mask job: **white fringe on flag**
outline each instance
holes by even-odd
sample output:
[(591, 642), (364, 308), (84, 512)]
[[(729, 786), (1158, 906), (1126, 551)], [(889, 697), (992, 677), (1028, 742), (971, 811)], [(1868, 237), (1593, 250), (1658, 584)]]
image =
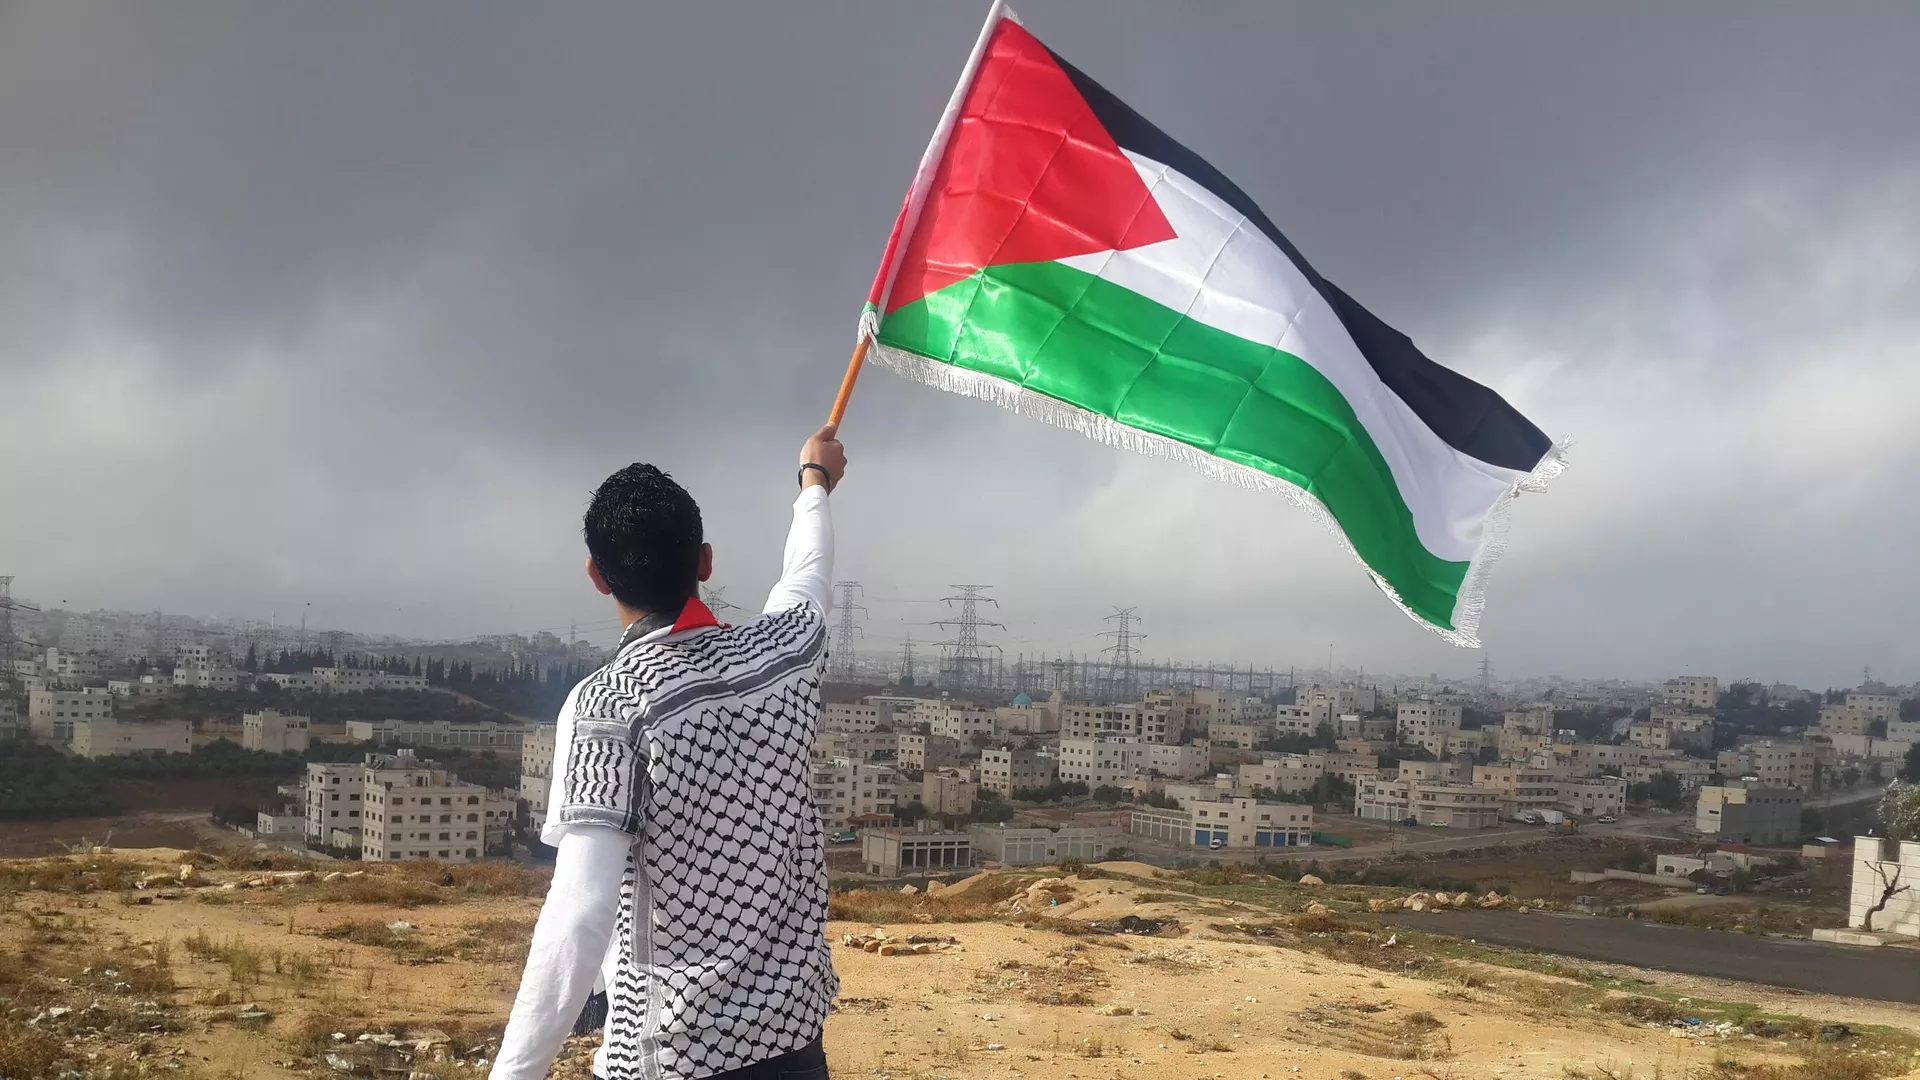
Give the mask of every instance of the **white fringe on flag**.
[[(868, 357), (897, 375), (941, 390), (988, 402), (1117, 448), (1188, 465), (1210, 478), (1255, 491), (1279, 494), (1310, 515), (1338, 541), (1388, 598), (1414, 621), (1455, 646), (1481, 648), (1478, 633), (1489, 567), (1505, 551), (1511, 504), (1522, 492), (1539, 492), (1566, 468), (1567, 441), (1557, 444), (1526, 478), (1514, 484), (1496, 503), (1484, 520), (1482, 539), (1465, 577), (1453, 611), (1454, 630), (1437, 626), (1405, 605), (1395, 589), (1359, 556), (1335, 518), (1315, 495), (1277, 477), (1218, 457), (1173, 439), (1127, 426), (1111, 419), (1002, 379), (884, 345), (875, 336)], [(860, 320), (860, 334), (873, 336), (876, 319), (867, 311)]]

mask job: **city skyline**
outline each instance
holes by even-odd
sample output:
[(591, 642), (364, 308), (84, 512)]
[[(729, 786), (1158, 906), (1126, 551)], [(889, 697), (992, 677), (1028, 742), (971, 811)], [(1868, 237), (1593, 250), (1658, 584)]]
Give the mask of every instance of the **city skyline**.
[[(700, 499), (728, 597), (749, 610), (776, 573), (799, 443), (825, 415), (888, 224), (982, 12), (974, 6), (755, 10), (751, 34), (727, 8), (604, 9), (561, 21), (514, 9), (338, 4), (231, 13), (191, 2), (160, 11), (27, 4), (0, 18), (0, 386), (0, 570), (39, 602), (296, 618), (437, 639), (611, 619), (583, 577), (578, 518), (594, 485), (630, 460), (661, 464)], [(1445, 364), (1494, 387), (1573, 450), (1552, 492), (1516, 503), (1509, 552), (1492, 574), (1483, 633), (1498, 672), (1754, 675), (1815, 687), (1851, 685), (1863, 665), (1899, 682), (1920, 678), (1920, 576), (1905, 571), (1920, 504), (1903, 496), (1920, 464), (1920, 431), (1904, 421), (1920, 386), (1920, 140), (1908, 118), (1920, 85), (1909, 51), (1920, 9), (1831, 12), (1717, 1), (1662, 13), (1654, 35), (1639, 11), (1611, 8), (1176, 7), (1034, 0), (1018, 5), (1037, 32), (1246, 187), (1316, 265)], [(1480, 661), (1407, 624), (1319, 527), (1289, 505), (871, 372), (842, 431), (854, 464), (835, 500), (840, 575), (879, 597), (938, 598), (952, 581), (994, 583), (1009, 653), (1092, 649), (1113, 607), (1138, 607), (1153, 649), (1244, 664), (1335, 655), (1371, 669), (1472, 675)], [(933, 619), (868, 598), (876, 649)], [(693, 42), (725, 40), (732, 58), (722, 81)]]

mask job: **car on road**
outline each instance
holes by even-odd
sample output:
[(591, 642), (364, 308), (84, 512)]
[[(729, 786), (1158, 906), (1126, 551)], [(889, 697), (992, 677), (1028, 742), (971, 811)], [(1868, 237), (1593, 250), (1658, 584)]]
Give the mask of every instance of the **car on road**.
[(1609, 814), (1600, 816), (1595, 819), (1597, 824), (1612, 824), (1617, 822), (1618, 818), (1614, 815)]
[(830, 835), (828, 843), (833, 844), (846, 844), (856, 842), (858, 838), (857, 833), (853, 830), (844, 830)]
[(1428, 823), (1429, 827), (1438, 828), (1448, 828), (1448, 823), (1439, 820), (1435, 820)]

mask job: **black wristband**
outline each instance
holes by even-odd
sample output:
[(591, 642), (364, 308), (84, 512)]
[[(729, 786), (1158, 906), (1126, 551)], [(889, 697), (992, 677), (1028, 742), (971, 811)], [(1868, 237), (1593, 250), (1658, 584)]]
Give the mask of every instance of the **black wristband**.
[(801, 465), (798, 470), (797, 479), (803, 488), (805, 484), (805, 474), (809, 469), (818, 471), (821, 475), (825, 486), (830, 493), (833, 485), (831, 475), (825, 467), (817, 463), (808, 462)]

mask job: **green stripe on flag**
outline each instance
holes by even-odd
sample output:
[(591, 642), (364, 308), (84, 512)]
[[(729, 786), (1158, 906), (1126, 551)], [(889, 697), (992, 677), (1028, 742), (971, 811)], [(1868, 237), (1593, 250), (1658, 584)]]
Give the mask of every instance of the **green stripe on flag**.
[(878, 336), (881, 343), (993, 377), (1284, 480), (1315, 495), (1332, 514), (1361, 558), (1395, 590), (1407, 607), (1443, 629), (1453, 629), (1453, 607), (1470, 564), (1439, 559), (1421, 545), (1409, 510), (1380, 451), (1343, 396), (1312, 366), (1292, 354), (1228, 334), (1100, 278), (1057, 262), (995, 265), (886, 315)]

